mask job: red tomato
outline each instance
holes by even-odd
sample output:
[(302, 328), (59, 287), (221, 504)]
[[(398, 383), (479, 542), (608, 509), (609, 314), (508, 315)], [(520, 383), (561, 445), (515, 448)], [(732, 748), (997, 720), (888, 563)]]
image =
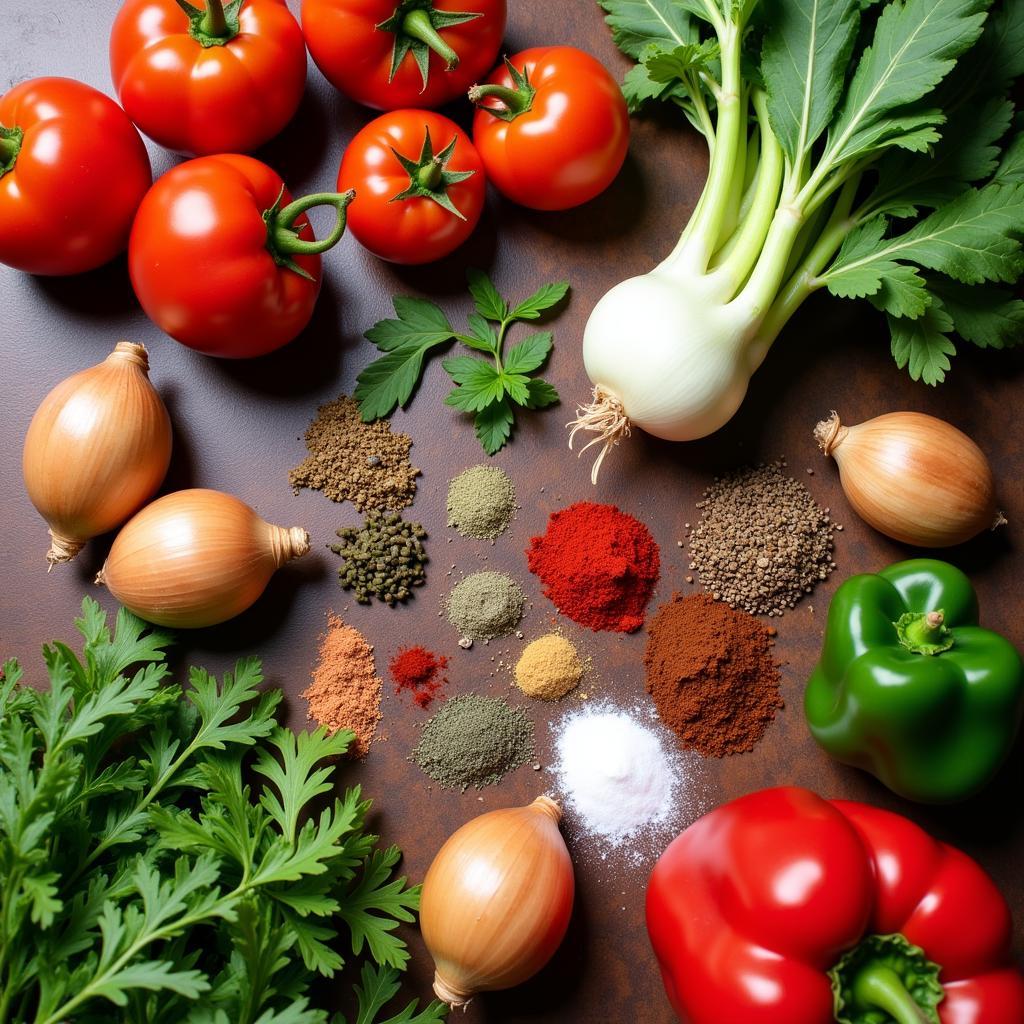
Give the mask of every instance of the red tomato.
[[(321, 253), (335, 244), (343, 232), (349, 195), (317, 194), (293, 202), (279, 175), (263, 163), (242, 154), (202, 157), (179, 165), (161, 177), (142, 201), (132, 230), (129, 248), (129, 269), (137, 297), (148, 316), (177, 341), (206, 354), (232, 359), (263, 355), (289, 342), (308, 324), (321, 284)], [(328, 237), (316, 242), (304, 210), (323, 203), (336, 206), (338, 222)]]
[(358, 102), (377, 109), (392, 110), (404, 107), (437, 107), (462, 95), (491, 68), (501, 46), (507, 17), (506, 0), (303, 0), (301, 16), (306, 43), (316, 64), (334, 86)]
[(126, 112), (143, 132), (165, 147), (189, 154), (250, 151), (279, 133), (292, 118), (302, 97), (306, 76), (306, 55), (301, 29), (283, 0), (242, 0), (241, 5), (210, 0), (191, 17), (173, 0), (126, 0), (115, 20), (110, 39), (110, 59), (113, 82)]
[(479, 104), (473, 123), (473, 136), (490, 179), (505, 196), (526, 207), (542, 210), (562, 210), (582, 204), (604, 191), (618, 174), (627, 153), (630, 132), (627, 108), (619, 85), (596, 59), (577, 49), (565, 46), (531, 48), (518, 54), (493, 72), (486, 84), (470, 91), (470, 99)]
[(434, 261), (452, 252), (470, 236), (479, 221), (485, 200), (486, 180), (480, 158), (467, 135), (450, 119), (430, 111), (404, 110), (384, 114), (364, 127), (349, 144), (342, 161), (338, 179), (338, 190), (354, 189), (359, 197), (349, 212), (348, 227), (361, 244), (380, 258), (401, 264), (419, 264)]
[(32, 274), (65, 275), (91, 270), (109, 261), (125, 248), (135, 212), (153, 179), (145, 146), (131, 121), (113, 100), (89, 86), (68, 78), (40, 78), (21, 83), (0, 98), (0, 262)]

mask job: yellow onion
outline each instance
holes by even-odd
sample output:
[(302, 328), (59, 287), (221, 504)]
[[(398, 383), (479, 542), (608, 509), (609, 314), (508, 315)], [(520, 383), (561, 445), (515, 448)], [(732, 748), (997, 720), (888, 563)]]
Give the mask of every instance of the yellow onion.
[(143, 509), (122, 528), (95, 582), (105, 585), (119, 602), (148, 622), (179, 628), (199, 628), (226, 621), (250, 607), (260, 597), (274, 572), (286, 562), (309, 552), (309, 536), (303, 528), (282, 528), (265, 522), (247, 505), (231, 495), (207, 489), (187, 489), (164, 496)]
[(435, 963), (434, 993), (451, 1006), (465, 1006), (475, 993), (510, 988), (529, 979), (546, 964), (561, 943), (569, 923), (574, 897), (574, 880), (571, 860), (558, 826), (562, 811), (555, 801), (543, 795), (528, 806), (494, 811), (477, 817), (456, 831), (446, 842), (433, 861), (423, 885), (420, 918), (422, 934)]
[(898, 541), (921, 547), (947, 547), (967, 541), (984, 530), (1006, 523), (996, 506), (993, 474), (984, 453), (967, 435), (949, 423), (925, 414), (910, 412), (889, 413), (850, 427), (842, 425), (836, 412), (815, 427), (815, 436), (824, 453), (837, 461), (842, 487), (854, 510), (875, 529)]
[(72, 560), (88, 540), (121, 525), (155, 493), (166, 475), (171, 453), (172, 435), (167, 409), (149, 379), (148, 355), (144, 345), (121, 341), (103, 362), (69, 377), (53, 389), (35, 412), (26, 436), (23, 453), (23, 474), (29, 498), (48, 524), (52, 543), (46, 557), (51, 566)]

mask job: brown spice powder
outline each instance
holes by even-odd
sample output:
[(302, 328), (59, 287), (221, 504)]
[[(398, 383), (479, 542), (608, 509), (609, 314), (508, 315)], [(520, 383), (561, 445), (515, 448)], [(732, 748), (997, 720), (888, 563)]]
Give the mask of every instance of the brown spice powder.
[(745, 611), (734, 610), (704, 593), (684, 597), (678, 593), (658, 609), (649, 626), (649, 637), (644, 659), (647, 691), (652, 695), (660, 718), (677, 733), (685, 747), (697, 750), (705, 758), (750, 751), (763, 735), (784, 703), (779, 691), (780, 673), (771, 653), (775, 631)]
[(376, 675), (372, 647), (356, 629), (347, 625), (333, 612), (328, 617), (328, 629), (320, 641), (318, 662), (312, 674), (312, 684), (301, 694), (309, 701), (308, 716), (333, 733), (342, 728), (355, 732), (355, 739), (349, 750), (349, 756), (363, 758), (368, 751), (381, 717), (382, 679)]

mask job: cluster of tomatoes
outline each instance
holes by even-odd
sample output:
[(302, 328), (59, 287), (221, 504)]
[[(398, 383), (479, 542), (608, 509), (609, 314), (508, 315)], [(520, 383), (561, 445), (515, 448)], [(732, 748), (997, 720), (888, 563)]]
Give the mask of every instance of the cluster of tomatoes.
[[(145, 313), (173, 338), (201, 352), (222, 357), (249, 357), (272, 351), (296, 337), (311, 317), (321, 282), (320, 254), (336, 243), (347, 227), (371, 253), (397, 263), (426, 263), (448, 255), (471, 235), (482, 213), (487, 179), (514, 202), (540, 210), (563, 210), (591, 200), (611, 183), (625, 159), (629, 132), (627, 109), (617, 84), (597, 60), (567, 45), (530, 49), (504, 61), (488, 76), (498, 57), (506, 24), (506, 0), (302, 0), (301, 27), (282, 0), (206, 0), (198, 8), (183, 0), (125, 0), (112, 26), (109, 61), (120, 105), (88, 85), (66, 78), (35, 78), (0, 96), (0, 262), (33, 274), (69, 275), (99, 267), (127, 248), (131, 281)], [(276, 171), (246, 154), (278, 134), (294, 116), (305, 89), (307, 49), (330, 83), (358, 102), (387, 112), (364, 127), (346, 147), (335, 191), (293, 199)], [(192, 157), (154, 182), (140, 131), (169, 149)], [(429, 109), (467, 95), (477, 105), (471, 138), (454, 121)], [(317, 241), (305, 212), (322, 204), (337, 209), (336, 226)]]

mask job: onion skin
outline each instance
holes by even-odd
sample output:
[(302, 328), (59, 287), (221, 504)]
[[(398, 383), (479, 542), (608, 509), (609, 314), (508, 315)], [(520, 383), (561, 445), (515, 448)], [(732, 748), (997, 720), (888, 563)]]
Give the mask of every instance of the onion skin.
[(994, 478), (986, 456), (970, 437), (949, 423), (929, 415), (912, 412), (889, 413), (850, 427), (842, 425), (836, 412), (816, 426), (815, 436), (824, 453), (837, 462), (844, 492), (857, 514), (876, 530), (896, 540), (919, 547), (940, 548), (957, 545), (1006, 522), (996, 506)]
[(95, 582), (105, 585), (121, 604), (150, 623), (177, 628), (199, 628), (219, 624), (245, 611), (261, 596), (274, 572), (286, 562), (309, 552), (309, 535), (301, 528), (288, 529), (268, 524), (240, 499), (214, 490), (188, 489), (164, 496), (138, 513), (121, 529)]
[(435, 962), (434, 993), (452, 1007), (466, 1005), (475, 993), (508, 989), (529, 979), (547, 963), (563, 940), (571, 915), (574, 896), (574, 879), (571, 859), (558, 827), (561, 816), (559, 804), (544, 795), (525, 807), (497, 810), (472, 819), (449, 838), (434, 859), (423, 885), (420, 916), (422, 936)]
[(171, 455), (172, 431), (166, 407), (148, 377), (149, 363), (145, 346), (121, 341), (103, 362), (65, 379), (50, 392), (34, 414), (24, 441), (23, 474), (29, 498), (48, 524), (52, 543), (46, 558), (50, 566), (72, 560), (88, 540), (120, 526), (156, 492), (166, 475)]

